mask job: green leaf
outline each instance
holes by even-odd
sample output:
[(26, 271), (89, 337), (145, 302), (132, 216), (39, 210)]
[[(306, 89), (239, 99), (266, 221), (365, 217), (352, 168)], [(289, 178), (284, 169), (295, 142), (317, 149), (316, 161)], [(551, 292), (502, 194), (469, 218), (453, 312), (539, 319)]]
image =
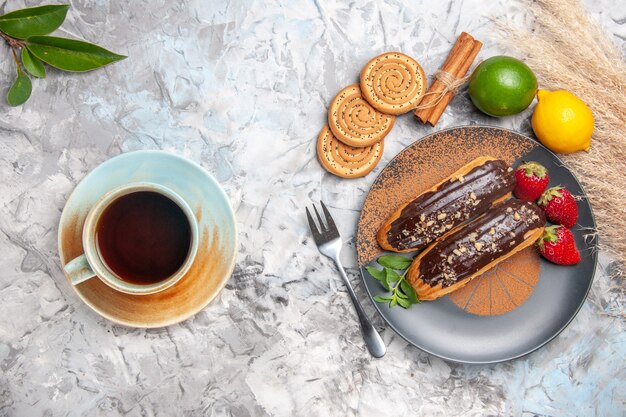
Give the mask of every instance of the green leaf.
[(10, 106), (18, 106), (22, 104), (27, 101), (31, 94), (32, 90), (32, 84), (29, 78), (23, 70), (19, 66), (17, 69), (17, 77), (12, 85), (9, 90), (7, 96), (7, 101)]
[(32, 36), (43, 35), (50, 33), (57, 29), (63, 23), (70, 5), (47, 5), (43, 6), (23, 9), (14, 11), (4, 15), (0, 16), (0, 30), (10, 36), (19, 39), (26, 39)]
[(83, 72), (93, 70), (112, 63), (126, 58), (126, 56), (116, 54), (97, 45), (82, 41), (48, 36), (35, 36), (27, 39), (27, 48), (35, 57), (52, 66), (65, 71), (76, 72)]
[(386, 303), (391, 300), (391, 297), (375, 296), (373, 297), (374, 301), (375, 301), (379, 303)]
[(387, 276), (385, 273), (385, 276), (380, 281), (380, 282), (384, 288), (388, 291), (392, 290), (391, 289), (391, 287), (388, 281), (387, 280)]
[(394, 270), (390, 268), (386, 267), (385, 266), (386, 277), (386, 281), (390, 284), (396, 282), (400, 279), (400, 275)]
[(367, 266), (366, 269), (371, 276), (377, 280), (380, 281), (385, 278), (385, 272), (384, 270), (380, 270), (372, 267)]
[(46, 74), (44, 64), (37, 58), (32, 55), (26, 48), (22, 48), (21, 52), (21, 56), (22, 62), (26, 70), (32, 75), (39, 78), (45, 78)]
[(406, 294), (409, 300), (412, 304), (417, 304), (421, 302), (417, 296), (417, 295), (413, 287), (405, 280), (404, 280), (400, 283), (400, 287), (403, 293)]
[(392, 308), (397, 305), (398, 301), (398, 298), (394, 296), (391, 300), (389, 304), (389, 307)]
[(410, 307), (412, 304), (409, 300), (400, 298), (398, 298), (397, 301), (398, 304), (402, 307), (406, 309), (410, 308)]
[(411, 265), (412, 261), (411, 259), (396, 255), (386, 255), (378, 258), (377, 262), (381, 265), (387, 267), (398, 270), (405, 270)]

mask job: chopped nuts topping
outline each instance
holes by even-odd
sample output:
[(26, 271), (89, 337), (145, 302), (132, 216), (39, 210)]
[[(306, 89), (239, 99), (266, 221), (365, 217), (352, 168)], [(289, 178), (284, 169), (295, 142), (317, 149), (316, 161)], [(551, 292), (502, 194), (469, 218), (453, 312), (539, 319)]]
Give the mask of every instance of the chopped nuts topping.
[(512, 208), (510, 207), (508, 207), (506, 211), (508, 213), (512, 212)]
[(514, 219), (517, 221), (519, 221), (521, 218), (518, 212), (515, 212), (514, 215)]
[(496, 249), (496, 245), (495, 243), (491, 243), (491, 248), (494, 252)]
[(450, 265), (452, 262), (452, 260), (453, 258), (451, 254), (450, 256), (448, 256), (447, 261)]
[(457, 249), (454, 249), (453, 252), (455, 255), (460, 256), (461, 256), (461, 252)]
[(426, 215), (422, 214), (420, 216), (420, 221), (423, 222), (425, 221), (425, 216)]
[(431, 220), (427, 222), (426, 225), (427, 226), (431, 226), (435, 223), (433, 222), (435, 221)]
[(479, 242), (475, 242), (474, 245), (479, 252), (482, 249), (483, 245), (483, 244)]
[(446, 213), (440, 213), (437, 217), (438, 220), (442, 220), (446, 218)]
[(489, 232), (491, 235), (494, 235), (496, 231), (495, 228), (492, 227)]
[(466, 248), (466, 247), (461, 245), (460, 247), (459, 245), (459, 250), (461, 253), (465, 253), (467, 249)]
[(465, 179), (464, 178), (463, 176), (459, 176), (458, 178), (459, 182), (463, 183)]
[(474, 192), (471, 192), (470, 194), (470, 198), (475, 200), (476, 198), (476, 196)]

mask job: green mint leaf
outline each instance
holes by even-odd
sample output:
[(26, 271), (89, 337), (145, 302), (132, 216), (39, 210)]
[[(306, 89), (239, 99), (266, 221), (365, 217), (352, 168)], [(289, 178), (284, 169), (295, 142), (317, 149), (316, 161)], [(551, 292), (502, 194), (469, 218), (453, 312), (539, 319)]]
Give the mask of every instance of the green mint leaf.
[(380, 282), (387, 291), (390, 291), (391, 289), (391, 287), (387, 279), (387, 275), (385, 274), (383, 278), (380, 281)]
[(396, 255), (386, 255), (378, 258), (377, 262), (382, 266), (398, 270), (405, 270), (411, 265), (412, 261), (411, 259)]
[(405, 309), (409, 309), (412, 304), (409, 300), (400, 298), (398, 298), (397, 301), (398, 304)]
[(392, 308), (397, 305), (398, 301), (398, 298), (394, 296), (391, 300), (389, 304), (389, 307)]
[(21, 56), (22, 62), (26, 70), (32, 75), (39, 78), (45, 78), (46, 74), (44, 64), (37, 58), (33, 56), (26, 48), (22, 48), (21, 52)]
[(32, 84), (29, 78), (25, 72), (19, 67), (17, 69), (17, 77), (11, 86), (8, 92), (7, 97), (7, 101), (10, 106), (18, 106), (22, 104), (27, 101), (31, 94), (32, 90)]
[(43, 35), (50, 33), (57, 29), (63, 23), (70, 5), (47, 5), (42, 6), (17, 10), (0, 16), (0, 31), (14, 38), (22, 39), (26, 39), (32, 36)]
[(380, 281), (385, 278), (385, 272), (384, 270), (380, 270), (372, 267), (367, 266), (366, 269), (369, 274), (374, 278), (379, 281)]
[(388, 267), (385, 267), (384, 272), (385, 270), (386, 275), (386, 279), (387, 283), (391, 284), (400, 280), (400, 276), (395, 270)]
[(375, 301), (379, 303), (386, 303), (390, 301), (391, 299), (391, 297), (375, 296), (373, 297), (374, 301)]
[(44, 62), (52, 66), (65, 71), (76, 72), (83, 72), (93, 70), (112, 63), (126, 58), (126, 56), (116, 54), (97, 45), (83, 41), (47, 36), (35, 36), (27, 39), (27, 47), (30, 53)]
[(398, 290), (395, 292), (396, 296), (400, 299), (404, 299), (407, 300), (408, 298), (409, 297), (402, 292), (403, 291)]
[(408, 299), (412, 304), (416, 304), (420, 303), (420, 301), (413, 287), (405, 280), (404, 280), (400, 283), (400, 287), (402, 291), (406, 295)]

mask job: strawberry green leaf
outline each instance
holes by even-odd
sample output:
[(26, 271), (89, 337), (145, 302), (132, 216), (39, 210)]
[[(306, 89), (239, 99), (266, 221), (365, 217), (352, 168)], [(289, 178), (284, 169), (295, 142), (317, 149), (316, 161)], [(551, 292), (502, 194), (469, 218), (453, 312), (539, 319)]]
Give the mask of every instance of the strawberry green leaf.
[(533, 175), (533, 174), (539, 178), (544, 178), (547, 174), (547, 169), (542, 165), (536, 162), (533, 161), (529, 162), (525, 162), (519, 167), (525, 170), (525, 174), (529, 177)]
[(35, 36), (27, 39), (27, 47), (30, 53), (42, 61), (52, 66), (65, 71), (76, 72), (83, 72), (93, 70), (126, 58), (126, 56), (116, 54), (97, 45), (83, 41), (47, 36)]
[(39, 78), (45, 78), (46, 74), (44, 64), (37, 58), (33, 56), (26, 48), (22, 48), (21, 52), (21, 56), (22, 62), (26, 70), (32, 75)]
[(561, 198), (563, 194), (559, 191), (563, 188), (560, 186), (555, 186), (545, 190), (538, 201), (539, 206), (544, 206), (554, 198)]
[(375, 301), (379, 303), (386, 303), (390, 301), (391, 299), (391, 297), (375, 296), (373, 297), (374, 301)]
[(17, 10), (0, 16), (0, 31), (14, 38), (22, 39), (26, 39), (32, 36), (43, 35), (50, 33), (57, 29), (63, 23), (70, 5), (47, 5), (42, 6)]
[(29, 78), (23, 70), (19, 66), (17, 69), (17, 77), (11, 86), (8, 92), (7, 97), (7, 101), (10, 106), (18, 106), (22, 104), (27, 101), (31, 94), (32, 90), (32, 84)]

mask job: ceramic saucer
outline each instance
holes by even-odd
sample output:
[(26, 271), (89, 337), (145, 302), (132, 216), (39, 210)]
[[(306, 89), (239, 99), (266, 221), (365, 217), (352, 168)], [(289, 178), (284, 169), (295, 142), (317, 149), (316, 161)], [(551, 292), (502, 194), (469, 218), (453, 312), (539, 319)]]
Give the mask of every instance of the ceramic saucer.
[(112, 189), (128, 183), (144, 181), (163, 185), (173, 190), (185, 200), (194, 211), (199, 225), (200, 243), (196, 259), (188, 272), (178, 283), (164, 291), (150, 295), (130, 295), (115, 291), (96, 277), (73, 287), (81, 299), (98, 314), (112, 321), (127, 326), (148, 328), (167, 326), (180, 322), (192, 316), (204, 308), (217, 296), (228, 280), (234, 267), (236, 252), (236, 228), (234, 216), (226, 195), (216, 180), (200, 166), (187, 159), (163, 151), (137, 151), (123, 154), (106, 161), (91, 172), (80, 182), (69, 198), (62, 213), (59, 228), (59, 251), (62, 265), (83, 253), (81, 233), (85, 219), (91, 207), (103, 194)]

